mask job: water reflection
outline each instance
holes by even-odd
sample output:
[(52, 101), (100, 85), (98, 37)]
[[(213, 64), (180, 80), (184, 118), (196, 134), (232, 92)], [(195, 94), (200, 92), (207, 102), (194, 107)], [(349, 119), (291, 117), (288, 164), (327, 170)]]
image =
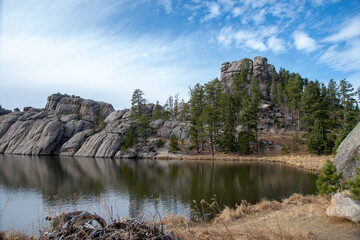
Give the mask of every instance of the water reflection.
[[(315, 183), (316, 175), (308, 172), (284, 165), (258, 162), (259, 163), (235, 163), (216, 161), (176, 161), (132, 160), (83, 158), (47, 157), (0, 155), (0, 189), (5, 195), (11, 192), (20, 192), (25, 190), (31, 190), (41, 193), (42, 205), (57, 205), (56, 199), (60, 196), (64, 204), (78, 204), (73, 201), (94, 201), (104, 195), (112, 196), (115, 200), (121, 198), (122, 208), (127, 209), (128, 216), (135, 217), (140, 212), (147, 211), (150, 206), (156, 210), (158, 202), (152, 200), (161, 197), (162, 208), (169, 210), (192, 207), (193, 200), (199, 201), (203, 199), (209, 201), (215, 193), (222, 205), (232, 206), (244, 199), (254, 203), (263, 198), (275, 199), (279, 200), (296, 192), (307, 194), (315, 192)], [(2, 202), (8, 196), (0, 196)], [(78, 198), (73, 198), (75, 193)]]

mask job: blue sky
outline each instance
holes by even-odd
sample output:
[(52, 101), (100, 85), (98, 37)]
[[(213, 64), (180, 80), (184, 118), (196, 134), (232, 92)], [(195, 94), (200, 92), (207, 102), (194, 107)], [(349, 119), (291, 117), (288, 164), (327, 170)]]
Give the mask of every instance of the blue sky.
[(169, 96), (179, 93), (180, 98), (188, 99), (188, 87), (198, 83), (205, 83), (220, 76), (220, 67), (222, 62), (238, 60), (247, 57), (263, 56), (268, 58), (268, 62), (275, 65), (277, 71), (281, 66), (292, 72), (297, 72), (311, 80), (327, 81), (332, 78), (338, 81), (345, 78), (351, 82), (356, 89), (360, 84), (360, 0), (323, 0), (297, 1), (261, 0), (174, 1), (170, 0), (33, 0), (2, 0), (0, 16), (0, 105), (9, 109), (26, 106), (45, 107), (47, 96), (53, 93), (59, 92), (111, 103), (117, 110), (130, 106), (130, 101), (133, 91), (138, 88), (142, 90), (150, 103), (158, 100), (163, 104)]

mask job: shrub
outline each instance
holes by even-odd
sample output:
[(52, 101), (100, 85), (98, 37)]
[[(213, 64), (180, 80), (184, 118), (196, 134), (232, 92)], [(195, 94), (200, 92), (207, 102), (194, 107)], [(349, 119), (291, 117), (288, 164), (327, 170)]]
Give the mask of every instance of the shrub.
[[(349, 190), (352, 195), (352, 197), (358, 200), (360, 200), (360, 168), (356, 168), (357, 172), (357, 174), (354, 179), (347, 179), (347, 184), (349, 188)], [(360, 161), (360, 157), (359, 155), (356, 159), (356, 160)]]
[(297, 133), (293, 136), (293, 144), (292, 149), (296, 152), (298, 152), (300, 150), (299, 147), (300, 143), (301, 145), (301, 140)]
[(156, 142), (156, 146), (159, 148), (163, 147), (165, 143), (162, 139), (157, 139)]
[(326, 163), (323, 167), (320, 174), (318, 176), (316, 183), (317, 188), (319, 192), (319, 194), (329, 194), (335, 192), (339, 189), (340, 185), (340, 180), (342, 176), (342, 174), (337, 174), (336, 170), (336, 166), (329, 160), (328, 159)]
[(282, 144), (281, 149), (282, 155), (285, 155), (289, 153), (287, 146), (284, 144)]
[(175, 134), (172, 134), (170, 137), (169, 148), (169, 152), (173, 152), (179, 150), (178, 141), (177, 136), (176, 138)]
[(316, 120), (311, 132), (308, 137), (306, 144), (309, 152), (311, 153), (315, 153), (318, 155), (327, 154), (331, 152), (331, 148), (332, 148), (331, 144), (327, 137), (326, 131), (323, 126), (323, 125), (320, 121)]

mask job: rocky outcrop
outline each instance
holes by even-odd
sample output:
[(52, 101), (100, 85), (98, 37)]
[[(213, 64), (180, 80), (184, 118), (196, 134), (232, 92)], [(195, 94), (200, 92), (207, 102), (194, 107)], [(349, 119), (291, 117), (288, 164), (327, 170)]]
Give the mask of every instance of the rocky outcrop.
[[(266, 92), (266, 85), (270, 86), (273, 80), (278, 80), (278, 75), (273, 65), (267, 63), (267, 58), (261, 57), (254, 57), (254, 62), (250, 59), (246, 58), (238, 61), (234, 61), (230, 63), (228, 62), (223, 63), (221, 67), (221, 76), (220, 80), (224, 85), (226, 91), (229, 93), (233, 82), (233, 78), (236, 74), (240, 74), (243, 69), (247, 76), (248, 83), (250, 83), (253, 76), (259, 81), (259, 86), (262, 93), (264, 99), (269, 99), (269, 95)], [(246, 89), (250, 88), (247, 85)]]
[(358, 123), (356, 127), (352, 130), (340, 145), (337, 150), (337, 154), (334, 158), (334, 162), (336, 166), (338, 173), (343, 173), (343, 178), (345, 179), (355, 177), (356, 173), (356, 167), (360, 167), (360, 162), (355, 160), (355, 157), (360, 154), (360, 123)]
[(79, 116), (83, 116), (87, 115), (93, 117), (100, 117), (104, 119), (114, 111), (115, 111), (112, 105), (107, 103), (94, 101), (94, 100), (83, 99), (77, 96), (73, 96), (65, 95), (58, 93), (52, 95), (48, 97), (48, 101), (46, 105), (46, 110), (52, 110), (58, 112), (62, 114), (78, 114)]
[(343, 193), (337, 193), (332, 197), (331, 201), (331, 205), (327, 208), (326, 213), (328, 216), (332, 216), (344, 218), (348, 219), (354, 222), (360, 222), (360, 202), (359, 202), (348, 197)]

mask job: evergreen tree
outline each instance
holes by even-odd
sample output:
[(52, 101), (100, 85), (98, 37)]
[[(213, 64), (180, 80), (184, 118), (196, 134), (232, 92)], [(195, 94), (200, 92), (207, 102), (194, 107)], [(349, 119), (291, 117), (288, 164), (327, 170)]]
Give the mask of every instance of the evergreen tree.
[(162, 113), (161, 112), (162, 108), (157, 100), (155, 107), (154, 106), (154, 110), (153, 119), (156, 120), (161, 118), (162, 117)]
[(167, 151), (171, 152), (174, 152), (179, 150), (178, 141), (178, 140), (175, 134), (172, 134), (170, 137), (169, 146), (169, 150)]
[(136, 118), (137, 117), (143, 114), (146, 100), (143, 97), (144, 93), (139, 89), (136, 89), (133, 94), (132, 96), (131, 103), (132, 106), (131, 109), (132, 116)]
[(321, 121), (316, 120), (312, 129), (311, 134), (310, 132), (307, 140), (306, 143), (309, 152), (311, 153), (315, 153), (318, 155), (327, 154), (331, 152), (331, 144), (327, 137), (327, 134), (325, 130)]
[(306, 86), (302, 95), (300, 104), (300, 108), (302, 116), (301, 121), (302, 126), (305, 130), (309, 130), (314, 124), (316, 119), (317, 120), (321, 121), (324, 125), (328, 118), (328, 115), (326, 109), (326, 105), (325, 98), (321, 94), (320, 86), (318, 81), (310, 81)]
[(329, 194), (335, 192), (339, 189), (340, 185), (340, 180), (342, 176), (340, 173), (339, 176), (336, 172), (336, 166), (329, 160), (327, 160), (326, 164), (325, 164), (320, 173), (316, 182), (317, 189), (318, 189), (320, 194)]
[(296, 74), (294, 78), (289, 78), (287, 83), (286, 86), (286, 93), (288, 100), (288, 104), (290, 108), (292, 110), (292, 114), (293, 116), (293, 112), (297, 112), (298, 124), (298, 130), (300, 130), (300, 102), (302, 93), (303, 85), (303, 80), (299, 74)]
[(137, 126), (139, 136), (141, 137), (144, 143), (147, 141), (147, 137), (151, 134), (153, 129), (152, 128), (150, 125), (150, 118), (146, 115), (142, 115), (138, 117), (137, 120), (136, 124)]
[(205, 98), (207, 105), (204, 109), (202, 114), (203, 116), (202, 120), (206, 124), (205, 129), (207, 133), (206, 134), (209, 140), (211, 153), (214, 155), (215, 149), (215, 143), (219, 141), (219, 131), (221, 127), (221, 115), (223, 95), (223, 89), (222, 84), (217, 78), (204, 85), (205, 93), (206, 93)]
[(122, 150), (125, 150), (129, 148), (133, 147), (133, 145), (137, 142), (137, 138), (135, 129), (131, 126), (127, 129), (127, 130), (125, 134), (125, 138), (124, 139)]
[(179, 94), (176, 94), (174, 98), (174, 111), (173, 109), (174, 115), (174, 119), (178, 119), (177, 118), (179, 114)]
[(200, 149), (200, 143), (202, 146), (203, 142), (203, 124), (200, 117), (204, 107), (204, 88), (201, 84), (196, 84), (193, 89), (190, 89), (190, 93), (191, 95), (190, 100), (191, 106), (192, 104), (190, 111), (190, 137), (191, 141), (195, 144), (197, 151), (198, 154)]
[[(254, 143), (255, 139), (254, 134), (256, 128), (257, 130), (257, 122), (258, 118), (257, 113), (254, 108), (254, 104), (250, 98), (247, 92), (248, 91), (243, 91), (242, 98), (243, 103), (243, 107), (242, 112), (240, 116), (240, 123), (243, 125), (244, 129), (243, 133), (241, 133), (240, 138), (238, 140), (238, 147), (240, 147), (240, 152), (243, 153), (249, 153), (252, 151), (251, 150), (250, 146)], [(243, 147), (239, 146), (239, 144), (244, 144), (247, 145)], [(243, 152), (243, 149), (247, 149), (246, 152)], [(256, 107), (256, 108), (258, 112), (258, 107)]]
[(203, 110), (201, 116), (201, 121), (204, 123), (205, 137), (208, 139), (210, 150), (213, 157), (215, 153), (215, 138), (217, 129), (216, 125), (218, 125), (218, 121), (217, 120), (216, 115), (211, 105), (206, 105)]
[[(351, 194), (352, 194), (355, 199), (360, 200), (360, 168), (358, 167), (357, 166), (356, 171), (357, 173), (354, 179), (347, 179), (347, 185), (349, 186), (349, 190)], [(356, 157), (355, 159), (358, 161), (360, 161), (360, 156)]]
[(229, 94), (227, 94), (223, 97), (225, 98), (224, 105), (224, 130), (221, 143), (222, 144), (222, 148), (226, 153), (235, 151), (235, 131), (236, 133), (235, 126), (235, 113), (233, 95)]
[(278, 87), (276, 82), (274, 80), (271, 85), (271, 92), (270, 96), (271, 100), (275, 105), (276, 106), (277, 106), (279, 102), (278, 99), (279, 95), (278, 97)]
[(188, 103), (185, 103), (184, 99), (182, 99), (181, 104), (180, 119), (181, 121), (188, 120), (189, 114), (189, 107)]
[(336, 83), (333, 79), (330, 79), (330, 80), (327, 87), (327, 98), (329, 114), (331, 121), (331, 127), (334, 128), (338, 126), (339, 124), (339, 111), (341, 106), (340, 104), (339, 93), (339, 89)]
[(253, 116), (254, 123), (253, 124), (254, 128), (252, 129), (255, 133), (256, 149), (257, 153), (259, 151), (258, 140), (258, 130), (257, 125), (258, 127), (259, 113), (259, 106), (261, 99), (262, 95), (259, 86), (258, 81), (253, 76), (251, 83), (251, 88), (250, 86), (251, 94), (251, 108)]

